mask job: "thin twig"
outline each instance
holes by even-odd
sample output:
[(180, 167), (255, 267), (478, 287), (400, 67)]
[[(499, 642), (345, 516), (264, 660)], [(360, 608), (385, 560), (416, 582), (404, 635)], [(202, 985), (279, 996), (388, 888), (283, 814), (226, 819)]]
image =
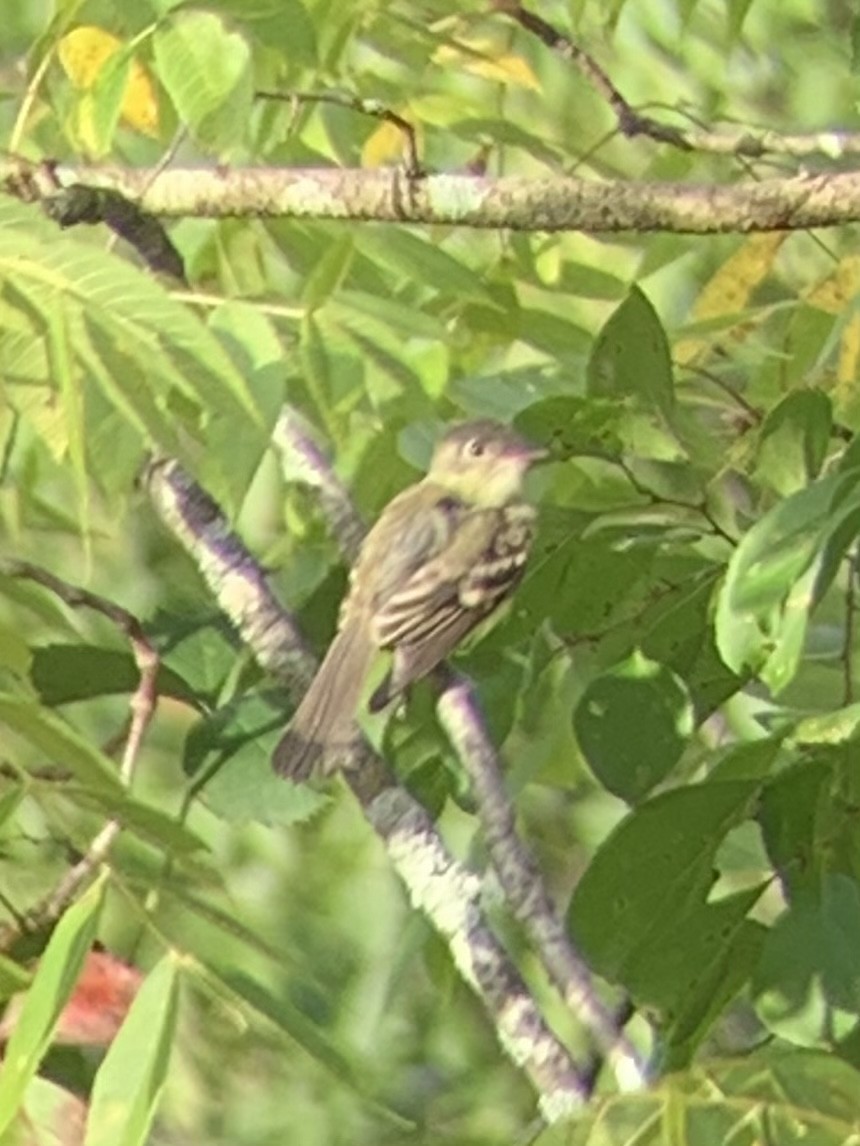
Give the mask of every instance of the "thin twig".
[(839, 130), (807, 133), (786, 133), (744, 126), (732, 131), (717, 131), (709, 129), (684, 129), (662, 122), (635, 110), (616, 87), (604, 69), (568, 35), (563, 34), (540, 16), (513, 0), (493, 0), (492, 7), (512, 18), (558, 55), (572, 63), (591, 86), (606, 102), (615, 116), (619, 131), (628, 138), (642, 136), (684, 150), (756, 159), (775, 154), (798, 158), (811, 155), (821, 155), (832, 160), (860, 154), (860, 133)]
[(415, 128), (410, 122), (377, 100), (363, 98), (343, 93), (281, 92), (263, 90), (255, 92), (256, 98), (290, 103), (294, 106), (304, 103), (325, 103), (354, 111), (360, 114), (381, 120), (394, 126), (401, 134), (405, 158), (404, 169), (407, 176), (414, 179), (421, 178), (423, 171), (418, 154)]
[[(130, 718), (119, 769), (120, 779), (126, 788), (130, 787), (145, 733), (154, 715), (157, 701), (157, 678), (160, 661), (158, 654), (146, 636), (141, 623), (132, 613), (108, 599), (65, 581), (43, 568), (26, 561), (4, 560), (0, 562), (0, 573), (6, 576), (31, 581), (44, 587), (71, 607), (90, 609), (108, 618), (129, 640), (133, 656), (140, 675), (138, 685), (129, 702)], [(48, 895), (26, 914), (0, 929), (0, 950), (7, 950), (24, 932), (35, 931), (56, 920), (105, 860), (122, 827), (119, 819), (110, 818), (92, 840), (80, 860), (67, 871)]]
[(738, 539), (732, 536), (719, 522), (710, 511), (705, 501), (697, 502), (689, 502), (682, 499), (669, 497), (655, 492), (639, 480), (628, 463), (622, 458), (616, 458), (612, 461), (624, 474), (630, 484), (636, 492), (647, 499), (650, 505), (654, 506), (669, 505), (678, 507), (700, 515), (710, 527), (710, 532), (726, 541), (734, 549), (737, 545)]

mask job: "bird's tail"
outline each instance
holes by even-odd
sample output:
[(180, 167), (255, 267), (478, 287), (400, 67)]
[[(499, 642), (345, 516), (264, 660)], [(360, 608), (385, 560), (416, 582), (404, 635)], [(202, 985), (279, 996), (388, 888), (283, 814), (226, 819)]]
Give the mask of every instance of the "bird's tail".
[(376, 650), (363, 619), (359, 618), (346, 623), (334, 639), (316, 675), (273, 753), (273, 767), (279, 773), (296, 782), (306, 780), (320, 760), (324, 772), (333, 770), (338, 764), (338, 749), (345, 750), (356, 743), (355, 713)]

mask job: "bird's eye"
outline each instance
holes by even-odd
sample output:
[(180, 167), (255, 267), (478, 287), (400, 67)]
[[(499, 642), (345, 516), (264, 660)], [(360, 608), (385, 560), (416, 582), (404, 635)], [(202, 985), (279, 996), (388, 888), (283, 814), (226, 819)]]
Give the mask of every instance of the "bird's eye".
[(472, 438), (466, 443), (465, 450), (466, 454), (471, 457), (482, 457), (485, 451), (485, 444), (480, 438)]

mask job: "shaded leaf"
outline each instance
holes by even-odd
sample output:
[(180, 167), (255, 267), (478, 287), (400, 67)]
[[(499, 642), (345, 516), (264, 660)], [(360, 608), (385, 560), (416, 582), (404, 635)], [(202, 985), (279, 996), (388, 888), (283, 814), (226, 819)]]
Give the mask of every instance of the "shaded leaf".
[(573, 714), (573, 723), (579, 745), (591, 769), (607, 789), (628, 802), (638, 801), (664, 779), (673, 768), (690, 742), (694, 724), (693, 711), (687, 689), (679, 678), (660, 664), (635, 651), (628, 660), (589, 682)]
[(103, 877), (65, 912), (54, 930), (22, 1005), (21, 1012), (6, 1049), (3, 1069), (0, 1073), (0, 1137), (7, 1130), (23, 1099), (26, 1088), (33, 1077), (49, 1044), (56, 1024), (74, 989), (85, 960), (95, 939), (104, 886)]
[(147, 1141), (167, 1075), (177, 1016), (178, 960), (168, 953), (146, 977), (128, 1014), (95, 1077), (86, 1129), (85, 1146), (142, 1146)]

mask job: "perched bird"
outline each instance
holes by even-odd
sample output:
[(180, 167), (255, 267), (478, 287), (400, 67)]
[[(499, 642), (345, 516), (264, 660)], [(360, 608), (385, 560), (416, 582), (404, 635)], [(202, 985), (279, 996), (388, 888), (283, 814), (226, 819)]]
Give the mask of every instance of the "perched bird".
[(393, 497), (367, 535), (351, 573), (349, 591), (341, 607), (339, 629), (313, 681), (274, 752), (273, 765), (278, 772), (296, 781), (306, 779), (320, 760), (325, 773), (339, 766), (338, 752), (354, 743), (356, 710), (377, 650), (392, 650), (391, 669), (369, 700), (369, 710), (375, 713), (446, 659), (467, 633), (492, 612), (515, 587), (522, 575), (534, 532), (535, 510), (522, 500), (523, 479), (530, 465), (547, 454), (524, 440), (516, 431), (493, 420), (481, 420), (455, 426), (437, 444), (427, 477)]

